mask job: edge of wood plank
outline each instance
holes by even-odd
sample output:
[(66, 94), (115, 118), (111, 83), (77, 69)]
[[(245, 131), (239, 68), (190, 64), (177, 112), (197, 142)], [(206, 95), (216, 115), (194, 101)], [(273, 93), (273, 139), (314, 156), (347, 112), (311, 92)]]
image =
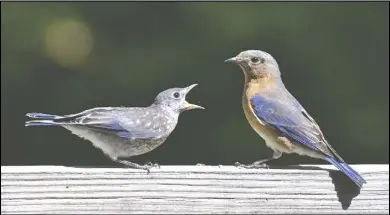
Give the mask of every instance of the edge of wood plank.
[[(288, 166), (272, 167), (268, 169), (248, 169), (227, 165), (212, 166), (210, 165), (161, 165), (163, 166), (151, 168), (151, 172), (200, 172), (245, 172), (249, 173), (250, 172), (269, 171), (274, 172), (285, 171), (298, 171), (302, 172), (307, 171), (330, 171), (338, 169), (331, 165), (304, 165)], [(80, 167), (76, 166), (67, 166), (45, 165), (33, 165), (31, 166), (1, 166), (1, 172), (4, 173), (31, 172), (43, 171), (56, 172), (64, 172), (62, 171), (71, 172), (86, 172), (84, 171), (93, 172), (109, 171), (120, 172), (145, 172), (145, 170), (135, 169), (118, 166), (119, 167), (110, 167), (88, 166), (84, 166)], [(350, 166), (359, 172), (368, 172), (385, 171), (389, 171), (389, 164), (356, 164)]]

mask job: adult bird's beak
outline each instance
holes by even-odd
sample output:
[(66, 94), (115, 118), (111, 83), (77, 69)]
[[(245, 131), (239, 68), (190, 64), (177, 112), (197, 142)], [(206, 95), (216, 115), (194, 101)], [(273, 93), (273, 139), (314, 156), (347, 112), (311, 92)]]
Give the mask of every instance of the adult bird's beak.
[(236, 64), (238, 62), (237, 57), (234, 57), (227, 59), (223, 62), (226, 63), (235, 63)]
[[(183, 110), (198, 109), (206, 109), (203, 107), (198, 105), (192, 104), (186, 101), (184, 101)], [(196, 86), (198, 85), (196, 84), (194, 84), (189, 86), (185, 88), (184, 87), (185, 94), (188, 94), (190, 90)]]

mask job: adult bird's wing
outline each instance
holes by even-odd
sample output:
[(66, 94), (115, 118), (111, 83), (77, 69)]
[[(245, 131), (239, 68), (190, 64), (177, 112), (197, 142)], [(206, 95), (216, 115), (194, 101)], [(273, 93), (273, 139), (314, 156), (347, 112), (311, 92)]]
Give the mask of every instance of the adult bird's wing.
[(323, 136), (321, 131), (317, 125), (295, 99), (287, 93), (279, 92), (274, 94), (265, 93), (261, 94), (256, 94), (250, 98), (250, 104), (255, 114), (259, 120), (268, 124), (277, 130), (283, 135), (290, 138), (303, 145), (331, 157), (335, 157), (329, 150), (328, 144)]
[(331, 151), (340, 162), (344, 162), (343, 158), (339, 155), (333, 147), (328, 143), (324, 137), (320, 128), (318, 124), (304, 108), (295, 98), (293, 95), (291, 95), (288, 91), (284, 91), (287, 93), (287, 97), (289, 97), (293, 103), (295, 107), (296, 107), (301, 111), (304, 116), (310, 120), (320, 133), (324, 143)]
[(325, 159), (331, 163), (339, 169), (358, 185), (360, 188), (365, 181), (358, 173), (347, 164), (343, 160), (327, 142), (324, 137), (317, 123), (307, 113), (295, 98), (287, 92), (278, 90), (280, 91), (268, 92), (261, 94), (256, 94), (250, 98), (250, 103), (253, 110), (258, 119), (268, 124), (279, 131), (281, 135), (286, 136), (294, 140), (299, 144), (301, 144), (325, 155)]
[[(117, 135), (123, 138), (136, 139), (147, 139), (155, 137), (161, 134), (157, 129), (153, 129), (153, 126), (146, 126), (138, 117), (143, 114), (142, 110), (139, 108), (114, 108), (108, 107), (106, 108), (96, 108), (84, 111), (76, 114), (67, 115), (53, 120), (54, 123), (65, 125), (76, 125), (86, 127), (92, 129)], [(137, 119), (141, 121), (137, 124)]]

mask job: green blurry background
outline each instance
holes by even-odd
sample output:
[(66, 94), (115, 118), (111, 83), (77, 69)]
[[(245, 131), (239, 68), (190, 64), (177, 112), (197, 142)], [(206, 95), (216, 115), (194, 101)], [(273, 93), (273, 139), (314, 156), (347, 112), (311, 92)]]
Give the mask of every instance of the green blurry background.
[[(99, 106), (148, 106), (160, 91), (173, 87), (184, 87), (194, 83), (200, 84), (188, 95), (188, 101), (205, 106), (205, 110), (188, 111), (182, 114), (176, 129), (164, 144), (148, 154), (136, 157), (130, 160), (142, 163), (150, 161), (166, 165), (193, 165), (197, 163), (230, 165), (237, 161), (248, 163), (270, 156), (271, 152), (245, 119), (241, 104), (244, 77), (238, 66), (223, 64), (225, 59), (247, 49), (261, 49), (273, 55), (279, 63), (286, 86), (320, 125), (327, 139), (348, 163), (389, 163), (389, 8), (387, 2), (379, 3), (248, 3), (169, 2), (163, 3), (131, 2), (1, 3), (1, 165), (48, 165), (103, 166), (116, 165), (88, 142), (70, 134), (67, 130), (57, 127), (24, 127), (25, 113), (36, 112), (68, 114)], [(317, 160), (296, 155), (284, 155), (276, 164), (291, 164), (324, 163)]]

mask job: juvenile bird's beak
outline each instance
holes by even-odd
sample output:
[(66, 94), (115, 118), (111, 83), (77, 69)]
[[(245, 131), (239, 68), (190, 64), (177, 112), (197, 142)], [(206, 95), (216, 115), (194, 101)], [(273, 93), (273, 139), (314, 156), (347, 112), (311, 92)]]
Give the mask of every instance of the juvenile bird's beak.
[[(198, 109), (206, 109), (203, 107), (198, 105), (192, 104), (186, 101), (184, 101), (183, 110)], [(194, 84), (189, 86), (185, 88), (184, 87), (185, 94), (188, 94), (190, 90), (196, 86), (198, 85), (196, 84)]]
[(234, 57), (227, 59), (223, 62), (226, 63), (233, 63), (237, 64), (238, 62), (237, 57)]

